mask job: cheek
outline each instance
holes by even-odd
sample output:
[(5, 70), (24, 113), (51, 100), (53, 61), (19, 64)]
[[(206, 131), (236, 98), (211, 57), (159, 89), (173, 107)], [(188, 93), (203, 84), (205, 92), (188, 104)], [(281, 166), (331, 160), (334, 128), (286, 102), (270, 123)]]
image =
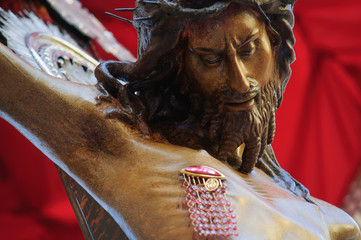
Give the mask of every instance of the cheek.
[(260, 43), (259, 50), (254, 62), (253, 72), (253, 76), (258, 82), (261, 86), (263, 86), (267, 84), (269, 80), (273, 77), (274, 69), (274, 63), (273, 52), (270, 44), (268, 38), (266, 39), (262, 39)]

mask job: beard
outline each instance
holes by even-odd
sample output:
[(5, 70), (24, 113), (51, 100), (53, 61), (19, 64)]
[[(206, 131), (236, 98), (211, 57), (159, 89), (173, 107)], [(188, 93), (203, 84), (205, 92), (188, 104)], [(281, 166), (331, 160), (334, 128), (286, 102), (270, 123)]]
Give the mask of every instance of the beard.
[[(258, 91), (258, 95), (254, 98), (255, 104), (247, 110), (237, 111), (229, 111), (222, 102), (222, 98), (235, 95), (229, 87), (225, 87), (219, 91), (214, 98), (202, 102), (206, 102), (202, 110), (201, 126), (208, 130), (208, 136), (211, 144), (204, 147), (209, 153), (218, 159), (227, 163), (233, 168), (243, 173), (249, 173), (257, 163), (258, 159), (262, 157), (265, 147), (273, 141), (275, 129), (275, 111), (277, 104), (276, 85), (276, 81), (272, 79), (264, 86), (261, 89), (256, 81), (250, 81), (250, 91)], [(245, 144), (243, 155), (237, 154), (237, 149), (243, 144)], [(213, 106), (217, 106), (216, 110)]]
[[(234, 91), (228, 86), (219, 86), (219, 90), (211, 96), (207, 97), (196, 83), (197, 82), (183, 73), (178, 78), (180, 87), (171, 92), (178, 93), (170, 95), (165, 102), (169, 103), (171, 102), (176, 103), (171, 106), (167, 105), (151, 117), (150, 125), (153, 132), (159, 133), (167, 139), (170, 143), (196, 149), (205, 149), (209, 154), (223, 162), (227, 163), (234, 169), (243, 173), (250, 173), (259, 160), (262, 156), (267, 145), (273, 141), (275, 129), (275, 111), (278, 104), (277, 92), (280, 87), (279, 82), (277, 78), (269, 80), (266, 85), (261, 88), (256, 80), (250, 79), (250, 88), (248, 92), (243, 94)], [(223, 101), (231, 99), (237, 100), (244, 99), (249, 99), (250, 94), (255, 94), (254, 103), (246, 110), (238, 111), (230, 110)], [(182, 101), (176, 101), (173, 99), (178, 99), (179, 92), (189, 100), (187, 105)], [(237, 154), (237, 149), (243, 144), (245, 144), (243, 155)], [(174, 113), (183, 112), (186, 118), (181, 119)], [(184, 105), (187, 113), (178, 108)], [(273, 76), (278, 76), (277, 70), (274, 70)]]

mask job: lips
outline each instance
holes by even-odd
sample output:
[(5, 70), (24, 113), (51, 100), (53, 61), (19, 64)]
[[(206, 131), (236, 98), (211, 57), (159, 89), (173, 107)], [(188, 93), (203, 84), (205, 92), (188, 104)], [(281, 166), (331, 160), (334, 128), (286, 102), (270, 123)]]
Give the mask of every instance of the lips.
[(253, 93), (251, 94), (246, 94), (248, 95), (244, 98), (240, 99), (241, 98), (231, 99), (223, 99), (224, 106), (230, 110), (233, 111), (238, 111), (249, 110), (255, 103), (255, 99), (257, 95), (257, 93)]
[(255, 101), (254, 98), (251, 99), (244, 102), (226, 102), (224, 103), (225, 107), (232, 111), (241, 111), (248, 110), (253, 106)]

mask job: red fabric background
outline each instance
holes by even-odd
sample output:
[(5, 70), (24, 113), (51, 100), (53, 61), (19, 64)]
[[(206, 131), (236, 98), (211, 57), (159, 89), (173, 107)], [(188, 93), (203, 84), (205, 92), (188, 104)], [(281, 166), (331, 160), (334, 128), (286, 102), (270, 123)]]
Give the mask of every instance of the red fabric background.
[[(284, 101), (277, 113), (277, 125), (276, 138), (273, 145), (278, 159), (283, 167), (310, 189), (312, 195), (337, 205), (339, 205), (358, 169), (361, 161), (361, 31), (361, 3), (357, 0), (338, 1), (334, 0), (300, 0), (295, 6), (296, 25), (294, 30), (297, 40), (296, 46), (297, 60), (292, 66), (293, 74), (284, 96)], [(53, 165), (45, 156), (36, 149), (14, 129), (2, 120), (0, 121), (0, 235), (2, 239), (28, 240), (43, 239), (81, 239), (82, 237), (70, 205)], [(102, 2), (96, 1), (84, 1), (86, 6), (110, 29), (123, 44), (135, 54), (136, 50), (136, 34), (130, 25), (114, 19), (102, 13), (117, 7), (129, 7), (135, 4), (130, 1), (107, 0)], [(130, 15), (122, 15), (130, 18)]]

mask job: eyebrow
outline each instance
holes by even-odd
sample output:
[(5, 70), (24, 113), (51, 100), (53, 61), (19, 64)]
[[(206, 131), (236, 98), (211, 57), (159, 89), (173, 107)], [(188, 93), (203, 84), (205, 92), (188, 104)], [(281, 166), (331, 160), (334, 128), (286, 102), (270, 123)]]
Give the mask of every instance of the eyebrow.
[[(189, 50), (193, 53), (200, 55), (204, 55), (219, 54), (223, 53), (226, 50), (224, 49), (219, 49), (201, 48), (190, 48)], [(257, 28), (251, 32), (251, 33), (242, 43), (237, 46), (237, 48), (240, 48), (244, 46), (255, 39), (259, 33), (259, 29)]]
[(250, 42), (255, 40), (255, 39), (259, 33), (259, 29), (257, 28), (255, 29), (254, 29), (251, 33), (242, 43), (237, 46), (239, 48), (240, 48), (246, 45)]
[(195, 53), (199, 55), (207, 55), (216, 54), (220, 54), (224, 52), (224, 49), (217, 49), (201, 48), (190, 48), (190, 51), (193, 53)]

